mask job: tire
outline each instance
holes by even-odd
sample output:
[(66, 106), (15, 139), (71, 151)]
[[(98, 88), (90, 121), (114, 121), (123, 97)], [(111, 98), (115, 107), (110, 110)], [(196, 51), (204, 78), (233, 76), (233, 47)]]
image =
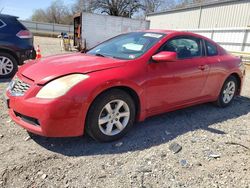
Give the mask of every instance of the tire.
[[(134, 124), (136, 111), (135, 110), (135, 105), (133, 100), (130, 95), (122, 90), (117, 89), (113, 89), (104, 93), (97, 97), (89, 109), (86, 121), (86, 130), (89, 135), (96, 140), (102, 142), (106, 142), (113, 141), (119, 139), (125, 135), (131, 128)], [(119, 108), (117, 107), (122, 106)]]
[[(231, 76), (227, 78), (227, 79), (224, 83), (222, 88), (220, 92), (220, 94), (216, 102), (216, 105), (223, 108), (229, 106), (232, 102), (235, 97), (236, 93), (237, 92), (239, 87), (237, 79), (233, 76)], [(227, 95), (228, 97), (225, 96)], [(231, 90), (230, 88), (231, 86)]]
[(14, 76), (18, 69), (18, 65), (16, 59), (11, 55), (7, 53), (1, 53), (0, 51), (0, 78), (12, 78)]

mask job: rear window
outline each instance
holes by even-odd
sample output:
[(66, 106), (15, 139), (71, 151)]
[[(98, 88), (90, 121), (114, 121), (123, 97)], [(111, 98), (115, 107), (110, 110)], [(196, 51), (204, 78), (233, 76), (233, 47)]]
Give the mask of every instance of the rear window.
[(28, 30), (18, 19), (17, 21), (23, 30)]
[(4, 27), (6, 25), (1, 19), (0, 22), (0, 28)]
[(15, 19), (11, 20), (11, 26), (15, 27), (21, 30), (28, 30), (26, 28), (18, 19), (14, 18)]
[(207, 50), (207, 56), (214, 56), (218, 55), (218, 53), (217, 46), (207, 41), (205, 41)]

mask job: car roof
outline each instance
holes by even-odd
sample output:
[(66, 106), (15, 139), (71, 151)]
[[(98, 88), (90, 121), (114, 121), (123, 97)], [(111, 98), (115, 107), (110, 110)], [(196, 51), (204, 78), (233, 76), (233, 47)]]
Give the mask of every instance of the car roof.
[(167, 35), (171, 34), (182, 35), (186, 35), (195, 36), (204, 37), (200, 35), (192, 32), (177, 30), (166, 30), (154, 29), (150, 29), (148, 30), (143, 30), (146, 32), (153, 32), (167, 34)]
[(144, 32), (151, 32), (160, 33), (168, 35), (172, 34), (176, 36), (180, 35), (184, 35), (196, 37), (204, 39), (209, 41), (213, 41), (212, 40), (202, 35), (197, 34), (192, 32), (185, 31), (169, 30), (152, 29), (151, 29), (147, 30), (144, 30)]
[(168, 34), (177, 32), (179, 31), (171, 30), (166, 30), (154, 29), (150, 29), (148, 30), (144, 30), (144, 32), (152, 32), (159, 33)]
[(0, 14), (0, 18), (19, 18), (16, 16), (4, 14)]

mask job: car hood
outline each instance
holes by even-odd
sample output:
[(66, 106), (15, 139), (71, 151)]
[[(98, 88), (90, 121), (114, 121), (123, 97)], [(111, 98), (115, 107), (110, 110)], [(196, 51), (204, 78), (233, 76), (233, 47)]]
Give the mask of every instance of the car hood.
[(49, 81), (58, 77), (69, 74), (76, 73), (81, 73), (85, 74), (102, 70), (109, 69), (121, 66), (124, 64), (124, 61), (111, 58), (107, 58), (90, 55), (81, 53), (75, 54), (69, 54), (52, 56), (32, 61), (22, 66), (19, 70), (19, 74), (32, 80), (37, 84), (44, 84)]

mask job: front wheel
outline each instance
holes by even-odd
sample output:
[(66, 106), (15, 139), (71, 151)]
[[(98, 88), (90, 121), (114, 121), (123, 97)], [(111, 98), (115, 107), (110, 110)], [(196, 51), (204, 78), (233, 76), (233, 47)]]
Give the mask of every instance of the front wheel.
[(135, 105), (133, 100), (130, 95), (123, 91), (118, 89), (113, 90), (109, 91), (102, 94), (95, 100), (91, 106), (87, 116), (86, 127), (88, 134), (96, 140), (99, 141), (104, 142), (116, 140), (120, 138), (125, 135), (132, 126), (134, 122), (135, 118)]
[(216, 104), (220, 107), (225, 107), (229, 105), (230, 105), (234, 98), (238, 89), (238, 83), (235, 77), (234, 76), (230, 76), (225, 82), (222, 88), (219, 96), (216, 102)]

